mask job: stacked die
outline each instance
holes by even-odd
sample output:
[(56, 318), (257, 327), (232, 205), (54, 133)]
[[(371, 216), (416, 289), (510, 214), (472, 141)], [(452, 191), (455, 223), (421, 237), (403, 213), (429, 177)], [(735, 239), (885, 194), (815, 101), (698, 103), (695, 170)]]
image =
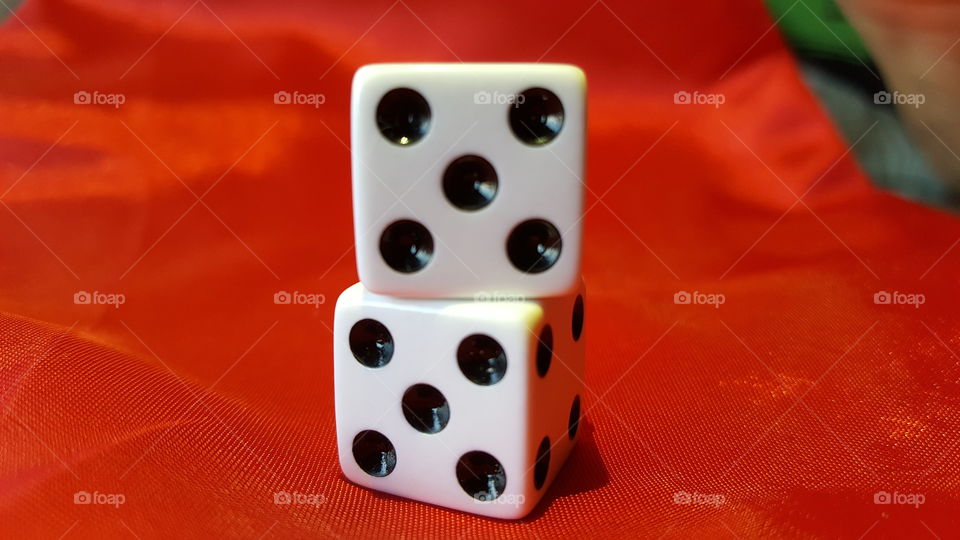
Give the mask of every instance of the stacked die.
[(468, 512), (502, 518), (522, 518), (534, 508), (574, 447), (581, 418), (584, 368), (584, 292), (580, 271), (585, 135), (585, 76), (575, 66), (542, 64), (381, 64), (362, 67), (354, 77), (351, 108), (354, 217), (359, 283), (347, 289), (337, 301), (334, 334), (336, 422), (340, 464), (347, 479), (368, 488)]

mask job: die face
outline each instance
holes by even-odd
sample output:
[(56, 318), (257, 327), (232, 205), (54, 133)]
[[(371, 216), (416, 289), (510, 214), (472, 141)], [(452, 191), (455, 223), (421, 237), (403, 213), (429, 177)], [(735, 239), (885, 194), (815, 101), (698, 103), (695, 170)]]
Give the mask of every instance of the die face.
[[(531, 373), (530, 396), (531, 406), (529, 420), (527, 449), (529, 453), (528, 463), (533, 464), (529, 481), (535, 489), (537, 485), (550, 486), (564, 465), (579, 436), (584, 403), (585, 351), (586, 336), (583, 331), (585, 290), (582, 283), (573, 295), (550, 298), (543, 301), (545, 315), (541, 330), (532, 346), (534, 369)], [(549, 364), (542, 362), (547, 345), (553, 346)], [(542, 328), (550, 326), (549, 339), (545, 337)]]
[[(353, 194), (358, 270), (361, 282), (374, 293), (411, 297), (468, 297), (482, 293), (539, 297), (566, 294), (578, 285), (580, 266), (581, 222), (584, 186), (585, 82), (583, 72), (574, 66), (543, 64), (383, 64), (361, 67), (354, 79), (352, 103)], [(405, 114), (383, 114), (399, 102)], [(408, 90), (414, 94), (394, 97)], [(423, 228), (411, 228), (408, 221)]]
[[(539, 376), (536, 363), (537, 337), (551, 316), (552, 301), (493, 303), (447, 300), (404, 300), (372, 294), (358, 284), (343, 293), (337, 303), (334, 332), (337, 433), (341, 466), (347, 479), (368, 488), (481, 515), (510, 519), (524, 516), (535, 507), (575, 442), (555, 435), (566, 430), (566, 414), (559, 420), (554, 409), (566, 408), (583, 374), (583, 344), (575, 346), (557, 338), (554, 352), (571, 366), (570, 372), (560, 369), (556, 359), (544, 378)], [(353, 332), (359, 322), (376, 320), (390, 335), (380, 341), (393, 347), (362, 348), (356, 335), (369, 337), (369, 330)], [(560, 443), (552, 446), (549, 469), (539, 489), (534, 480), (537, 448), (545, 435)], [(506, 369), (470, 369), (470, 359), (496, 357), (497, 349), (482, 337), (493, 339), (503, 352)], [(491, 471), (481, 453), (492, 457), (504, 475), (505, 485), (494, 486), (500, 491), (490, 494)], [(359, 433), (374, 432), (389, 440), (392, 456), (372, 439), (356, 444)], [(562, 403), (550, 394), (563, 393)], [(364, 452), (374, 456), (363, 464)], [(441, 399), (424, 387), (433, 388)]]

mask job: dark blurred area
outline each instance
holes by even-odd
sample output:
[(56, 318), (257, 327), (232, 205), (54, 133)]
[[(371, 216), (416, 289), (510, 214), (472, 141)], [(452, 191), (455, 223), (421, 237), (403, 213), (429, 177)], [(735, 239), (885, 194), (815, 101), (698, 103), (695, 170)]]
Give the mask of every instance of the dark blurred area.
[(816, 94), (852, 148), (862, 166), (876, 185), (915, 200), (956, 209), (960, 203), (960, 158), (954, 149), (960, 131), (957, 127), (958, 54), (956, 34), (960, 19), (960, 3), (935, 1), (921, 3), (847, 0), (838, 3), (831, 0), (765, 0), (776, 24), (797, 55), (807, 83)]

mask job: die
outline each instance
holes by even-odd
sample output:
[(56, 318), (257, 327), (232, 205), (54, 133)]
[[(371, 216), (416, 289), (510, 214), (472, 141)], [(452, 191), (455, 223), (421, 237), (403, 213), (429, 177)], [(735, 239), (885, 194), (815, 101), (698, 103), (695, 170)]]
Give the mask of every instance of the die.
[(346, 478), (360, 486), (436, 505), (496, 518), (517, 519), (527, 515), (538, 503), (575, 445), (582, 410), (584, 366), (584, 289), (565, 296), (533, 300), (483, 301), (439, 299), (432, 300), (396, 298), (374, 294), (358, 283), (340, 294), (335, 311), (334, 334), (335, 407), (339, 462)]
[(579, 279), (584, 186), (586, 81), (583, 72), (575, 66), (555, 64), (456, 64), (377, 64), (361, 67), (354, 76), (351, 105), (351, 135), (355, 242), (359, 279), (370, 292), (393, 296), (429, 298), (467, 298), (479, 294), (537, 297), (564, 295), (576, 289)]

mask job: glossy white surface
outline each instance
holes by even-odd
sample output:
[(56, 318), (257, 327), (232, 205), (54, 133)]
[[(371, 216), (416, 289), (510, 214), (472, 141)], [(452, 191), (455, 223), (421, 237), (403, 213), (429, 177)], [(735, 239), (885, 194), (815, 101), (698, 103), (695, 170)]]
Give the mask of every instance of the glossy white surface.
[[(354, 213), (358, 272), (361, 281), (370, 291), (395, 296), (430, 298), (470, 298), (477, 293), (520, 295), (538, 297), (565, 294), (576, 288), (580, 273), (581, 231), (584, 194), (585, 99), (586, 85), (584, 73), (575, 66), (552, 64), (379, 64), (362, 67), (355, 75), (352, 92), (351, 125)], [(547, 88), (559, 97), (564, 107), (564, 122), (558, 136), (540, 147), (524, 144), (513, 134), (508, 121), (510, 103), (493, 103), (534, 87)], [(446, 198), (441, 185), (444, 170), (455, 158), (469, 154), (480, 155), (492, 164), (499, 178), (499, 190), (490, 205), (475, 212), (457, 209)], [(405, 146), (388, 141), (377, 127), (376, 110), (382, 96), (394, 88), (410, 88), (420, 93), (428, 102), (432, 113), (429, 130), (421, 140)], [(549, 220), (561, 232), (563, 245), (558, 263), (540, 274), (526, 274), (513, 267), (506, 253), (506, 239), (516, 225), (533, 217)], [(418, 221), (432, 233), (435, 253), (428, 266), (408, 275), (394, 270), (383, 262), (379, 249), (380, 235), (389, 224), (402, 218)]]
[[(585, 334), (574, 342), (571, 329), (572, 311), (578, 291), (568, 296), (521, 302), (490, 302), (400, 299), (373, 294), (357, 283), (341, 294), (336, 306), (334, 337), (336, 421), (340, 464), (346, 477), (361, 486), (467, 512), (508, 519), (521, 518), (530, 512), (547, 490), (575, 443), (567, 434), (570, 407), (575, 396), (580, 395), (581, 411), (586, 411), (583, 392)], [(507, 368), (500, 382), (483, 387), (466, 378), (458, 366), (457, 350), (462, 338), (479, 333), (491, 336), (501, 344), (507, 356)], [(456, 465), (461, 455), (478, 449), (496, 457), (504, 467), (507, 479), (505, 492), (495, 501), (480, 502), (464, 491), (456, 477)], [(426, 383), (441, 391), (450, 407), (450, 422), (438, 433), (428, 434), (415, 430), (404, 416), (400, 399), (411, 384)], [(369, 318), (381, 322), (391, 333), (395, 349), (388, 364), (372, 369), (357, 361), (350, 350), (349, 333), (355, 322)], [(397, 454), (396, 466), (388, 476), (372, 477), (358, 466), (352, 451), (353, 438), (362, 430), (376, 430), (391, 440)], [(535, 359), (539, 333), (547, 323), (552, 327), (554, 346), (550, 368), (544, 377), (538, 376)], [(537, 448), (545, 435), (552, 444), (549, 468), (544, 485), (536, 490), (532, 474)]]

